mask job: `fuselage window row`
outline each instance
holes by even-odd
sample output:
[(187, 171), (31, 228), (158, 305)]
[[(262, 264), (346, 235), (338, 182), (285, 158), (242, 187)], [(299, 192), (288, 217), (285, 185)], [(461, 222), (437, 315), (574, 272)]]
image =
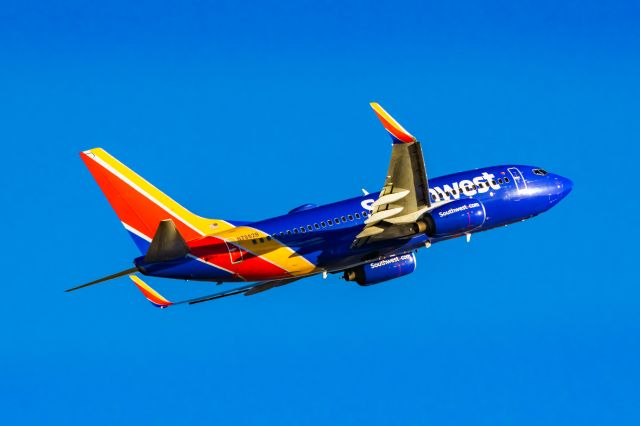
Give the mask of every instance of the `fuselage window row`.
[[(357, 220), (364, 219), (369, 215), (365, 210), (360, 213), (356, 213), (345, 216), (337, 217), (333, 219), (328, 219), (319, 223), (315, 223), (311, 225), (302, 226), (298, 228), (293, 228), (293, 235), (294, 234), (312, 232), (314, 229), (319, 230), (328, 226), (330, 227), (339, 225), (341, 223), (347, 223), (347, 217), (349, 221)], [(510, 183), (509, 177), (505, 177), (493, 180), (489, 183), (485, 182), (468, 186), (467, 187), (467, 191), (476, 190), (489, 187), (491, 185)], [(464, 189), (455, 189), (451, 191), (440, 192), (438, 195), (431, 194), (431, 199), (434, 203), (439, 200), (443, 201), (447, 198), (458, 195), (464, 195)], [(291, 236), (292, 232), (290, 229), (285, 231), (277, 232), (273, 234), (273, 238)], [(262, 243), (264, 242), (264, 238), (251, 240), (253, 244)], [(267, 241), (271, 240), (272, 236), (267, 236)]]
[[(363, 211), (360, 213), (356, 213), (347, 215), (340, 218), (328, 219), (325, 223), (325, 221), (311, 225), (302, 226), (298, 228), (293, 228), (293, 234), (312, 232), (314, 229), (319, 230), (328, 226), (339, 225), (342, 220), (342, 223), (346, 223), (348, 217), (348, 221), (352, 221), (361, 219), (367, 218), (367, 213)], [(275, 238), (283, 238), (286, 236), (292, 236), (292, 230), (287, 230), (285, 231), (276, 232), (271, 236), (266, 236), (266, 241), (270, 241)], [(252, 239), (252, 244), (265, 243), (265, 238)]]

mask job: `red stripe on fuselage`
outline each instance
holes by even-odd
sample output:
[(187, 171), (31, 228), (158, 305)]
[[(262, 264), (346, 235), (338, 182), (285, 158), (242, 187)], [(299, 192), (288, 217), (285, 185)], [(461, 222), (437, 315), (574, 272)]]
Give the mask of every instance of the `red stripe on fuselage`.
[(284, 269), (256, 255), (243, 250), (242, 253), (242, 260), (235, 263), (231, 263), (231, 257), (228, 251), (227, 246), (223, 240), (214, 236), (207, 236), (194, 241), (188, 242), (191, 254), (203, 260), (228, 270), (240, 276), (247, 281), (257, 281), (280, 278), (287, 278), (293, 276)]

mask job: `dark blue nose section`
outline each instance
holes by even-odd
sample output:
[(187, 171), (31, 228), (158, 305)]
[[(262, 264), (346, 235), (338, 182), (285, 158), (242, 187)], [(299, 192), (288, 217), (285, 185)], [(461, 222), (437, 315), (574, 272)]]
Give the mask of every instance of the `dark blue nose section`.
[(554, 188), (550, 191), (549, 200), (553, 205), (558, 202), (568, 195), (571, 191), (573, 187), (573, 182), (569, 179), (565, 177), (559, 175), (555, 175), (552, 179)]
[(563, 189), (562, 190), (562, 198), (563, 198), (570, 193), (573, 187), (573, 183), (569, 178), (559, 176), (560, 180), (561, 180)]

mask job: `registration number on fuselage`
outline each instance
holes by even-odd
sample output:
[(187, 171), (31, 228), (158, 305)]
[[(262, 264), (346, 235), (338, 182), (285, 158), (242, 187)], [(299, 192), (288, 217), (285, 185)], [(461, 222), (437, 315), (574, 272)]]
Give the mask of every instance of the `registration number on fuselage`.
[(255, 239), (260, 237), (260, 233), (256, 232), (252, 232), (238, 236), (236, 240), (239, 241), (243, 241)]

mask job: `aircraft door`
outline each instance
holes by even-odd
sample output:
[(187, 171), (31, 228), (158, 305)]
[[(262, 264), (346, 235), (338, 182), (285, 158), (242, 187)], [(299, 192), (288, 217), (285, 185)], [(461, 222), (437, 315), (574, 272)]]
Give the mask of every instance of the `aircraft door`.
[(515, 184), (518, 191), (519, 192), (527, 188), (527, 184), (524, 177), (518, 168), (513, 167), (508, 169), (509, 172), (513, 178)]
[(226, 241), (225, 242), (229, 253), (231, 264), (235, 264), (239, 263), (243, 261), (243, 250), (237, 246), (233, 244)]

